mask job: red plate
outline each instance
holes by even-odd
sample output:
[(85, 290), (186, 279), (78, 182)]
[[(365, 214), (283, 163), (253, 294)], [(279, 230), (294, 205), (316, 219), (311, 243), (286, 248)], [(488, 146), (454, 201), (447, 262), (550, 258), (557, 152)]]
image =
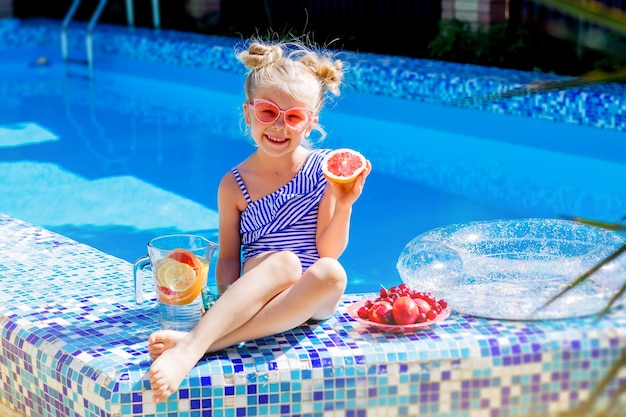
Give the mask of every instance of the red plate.
[(395, 324), (391, 325), (382, 324), (363, 319), (358, 316), (358, 311), (360, 307), (364, 305), (366, 301), (364, 300), (352, 303), (347, 309), (348, 314), (354, 319), (368, 326), (370, 326), (382, 331), (398, 333), (407, 333), (416, 331), (420, 329), (426, 328), (432, 325), (440, 322), (444, 320), (449, 316), (451, 312), (450, 308), (443, 309), (437, 316), (435, 319), (420, 323), (417, 323), (409, 325), (399, 325)]

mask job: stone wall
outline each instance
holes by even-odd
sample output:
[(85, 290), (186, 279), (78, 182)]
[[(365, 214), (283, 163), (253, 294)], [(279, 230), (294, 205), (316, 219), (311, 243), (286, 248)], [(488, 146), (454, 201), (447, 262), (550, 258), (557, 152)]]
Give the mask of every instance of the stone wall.
[(482, 27), (487, 28), (496, 23), (506, 18), (508, 14), (508, 0), (442, 0), (441, 5), (442, 8), (441, 13), (441, 19), (450, 19), (454, 18), (468, 22), (475, 28)]

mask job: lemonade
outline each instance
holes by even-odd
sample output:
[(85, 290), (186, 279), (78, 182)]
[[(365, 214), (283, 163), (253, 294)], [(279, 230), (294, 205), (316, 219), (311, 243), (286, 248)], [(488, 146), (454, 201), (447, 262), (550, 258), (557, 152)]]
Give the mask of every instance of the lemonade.
[(188, 304), (197, 299), (206, 283), (208, 273), (209, 265), (201, 262), (192, 252), (181, 249), (175, 249), (159, 260), (155, 264), (155, 280), (157, 287), (157, 294), (160, 302), (171, 305), (183, 305)]
[(202, 315), (216, 300), (217, 296), (210, 292), (207, 281), (211, 259), (217, 249), (218, 245), (199, 235), (187, 234), (173, 234), (159, 236), (151, 240), (148, 244), (148, 255), (141, 257), (135, 261), (133, 269), (134, 273), (135, 300), (139, 305), (144, 302), (143, 285), (144, 268), (151, 267), (156, 296), (162, 329), (168, 329), (184, 331), (190, 331), (200, 319)]

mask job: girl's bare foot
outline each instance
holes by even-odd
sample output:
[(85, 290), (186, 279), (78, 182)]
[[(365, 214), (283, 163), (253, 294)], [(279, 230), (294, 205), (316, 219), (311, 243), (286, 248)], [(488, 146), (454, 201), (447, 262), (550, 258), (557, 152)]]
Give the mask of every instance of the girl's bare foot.
[(192, 359), (188, 353), (184, 349), (175, 346), (165, 351), (153, 362), (148, 374), (153, 394), (154, 401), (158, 403), (164, 401), (177, 390), (186, 375), (195, 365), (197, 360)]
[(178, 341), (181, 339), (188, 333), (174, 330), (160, 330), (151, 334), (148, 339), (148, 348), (149, 354), (152, 360), (155, 360), (166, 351), (174, 347)]

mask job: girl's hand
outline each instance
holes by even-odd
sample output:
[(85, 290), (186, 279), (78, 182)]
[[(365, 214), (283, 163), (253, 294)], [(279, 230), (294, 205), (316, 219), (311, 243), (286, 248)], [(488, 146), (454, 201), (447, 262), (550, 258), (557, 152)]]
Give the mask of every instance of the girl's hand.
[(372, 167), (371, 163), (368, 159), (366, 167), (363, 171), (354, 181), (347, 183), (337, 183), (328, 179), (328, 184), (335, 198), (337, 205), (342, 205), (349, 206), (353, 205), (360, 196), (363, 190), (366, 178), (371, 171)]

